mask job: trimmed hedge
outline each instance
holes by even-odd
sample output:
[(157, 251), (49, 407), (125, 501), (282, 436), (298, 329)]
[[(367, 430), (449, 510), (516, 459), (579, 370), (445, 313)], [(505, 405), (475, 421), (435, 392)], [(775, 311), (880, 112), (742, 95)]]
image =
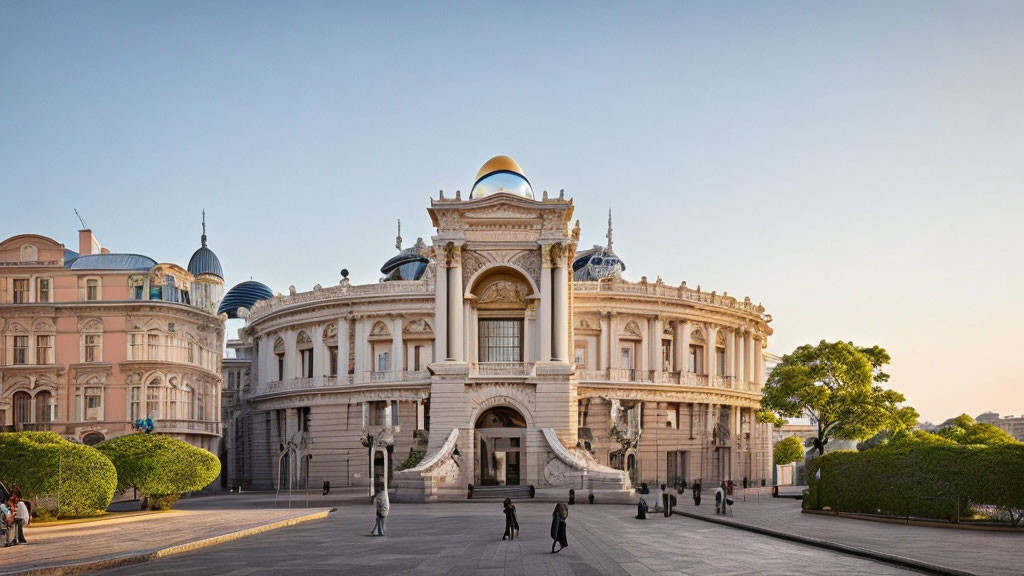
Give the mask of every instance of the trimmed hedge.
[[(955, 520), (968, 513), (971, 506), (994, 506), (1009, 514), (1015, 524), (1019, 523), (1024, 507), (1024, 444), (1010, 444), (994, 446), (935, 444), (921, 437), (862, 452), (835, 452), (826, 454), (808, 463), (809, 493), (803, 502), (806, 508), (828, 507), (834, 511), (880, 514), (934, 519)], [(817, 470), (821, 470), (821, 480), (816, 479)]]
[(116, 470), (109, 460), (95, 448), (71, 442), (52, 432), (16, 432), (12, 433), (0, 433), (0, 479), (9, 489), (17, 484), (26, 499), (42, 498), (37, 505), (43, 510), (62, 516), (87, 516), (103, 514), (111, 502), (117, 482)]
[(193, 446), (183, 441), (167, 436), (148, 434), (129, 434), (100, 443), (96, 448), (110, 459), (117, 471), (117, 487), (118, 493), (134, 486), (156, 509), (168, 508), (182, 493), (200, 490), (214, 481), (220, 472), (220, 463), (218, 458), (208, 451)]

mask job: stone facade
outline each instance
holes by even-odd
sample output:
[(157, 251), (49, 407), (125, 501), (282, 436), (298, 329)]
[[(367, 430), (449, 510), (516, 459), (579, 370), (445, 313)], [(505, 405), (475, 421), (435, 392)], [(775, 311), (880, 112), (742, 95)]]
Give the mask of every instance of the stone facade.
[[(760, 305), (721, 294), (656, 282), (629, 282), (616, 275), (592, 281), (573, 280), (581, 226), (572, 223), (573, 200), (565, 197), (534, 199), (527, 183), (512, 193), (502, 191), (432, 199), (428, 212), (437, 233), (420, 249), (427, 267), (420, 277), (360, 285), (342, 282), (255, 303), (237, 340), (228, 344), (239, 352), (236, 369), (246, 372), (232, 416), (241, 422), (227, 448), (246, 451), (227, 481), (249, 488), (271, 488), (333, 485), (388, 486), (399, 499), (465, 498), (468, 485), (511, 484), (623, 491), (633, 483), (748, 481), (757, 483), (771, 476), (771, 426), (756, 423), (771, 319)], [(518, 174), (518, 165), (507, 158), (493, 174)], [(399, 464), (413, 453), (424, 456), (420, 464), (398, 471)], [(608, 248), (587, 253), (611, 254), (611, 229)]]

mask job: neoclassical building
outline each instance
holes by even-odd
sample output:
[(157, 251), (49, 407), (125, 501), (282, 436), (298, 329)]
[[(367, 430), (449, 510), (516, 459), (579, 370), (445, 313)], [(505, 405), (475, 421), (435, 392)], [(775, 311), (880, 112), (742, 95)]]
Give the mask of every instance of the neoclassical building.
[(622, 277), (626, 266), (614, 251), (610, 213), (605, 245), (579, 250), (581, 223), (573, 221), (573, 199), (544, 192), (538, 199), (519, 165), (502, 155), (483, 165), (468, 196), (439, 194), (426, 210), (437, 233), (404, 249), (399, 235), (396, 255), (385, 262), (380, 283), (351, 285), (345, 272), (337, 285), (270, 297), (269, 290), (225, 312), (246, 319), (238, 339), (229, 342), (237, 357), (224, 363), (237, 385), (225, 423), (229, 483), (256, 488), (318, 485), (365, 485), (371, 491), (387, 485), (395, 498), (410, 500), (460, 499), (493, 486), (571, 487), (622, 493), (636, 483), (747, 481), (758, 483), (771, 476), (771, 428), (755, 420), (765, 375), (765, 350), (771, 318), (760, 305), (714, 292)]
[(171, 435), (217, 453), (221, 430), (219, 417), (224, 320), (216, 314), (224, 286), (221, 263), (206, 245), (205, 224), (200, 246), (185, 269), (173, 263), (159, 263), (149, 257), (130, 253), (113, 253), (101, 246), (90, 229), (80, 230), (77, 253), (49, 237), (31, 234), (16, 235), (0, 242), (0, 431), (48, 430), (90, 445), (131, 431), (135, 420), (150, 418), (154, 423), (154, 432)]

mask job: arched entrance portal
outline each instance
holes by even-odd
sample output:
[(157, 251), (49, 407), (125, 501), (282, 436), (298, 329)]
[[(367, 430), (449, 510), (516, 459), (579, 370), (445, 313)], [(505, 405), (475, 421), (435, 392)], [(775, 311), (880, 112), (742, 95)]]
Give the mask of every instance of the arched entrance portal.
[(519, 485), (521, 480), (525, 475), (525, 452), (526, 420), (517, 410), (507, 407), (501, 406), (486, 410), (476, 421), (477, 452), (478, 456), (474, 479), (478, 485)]

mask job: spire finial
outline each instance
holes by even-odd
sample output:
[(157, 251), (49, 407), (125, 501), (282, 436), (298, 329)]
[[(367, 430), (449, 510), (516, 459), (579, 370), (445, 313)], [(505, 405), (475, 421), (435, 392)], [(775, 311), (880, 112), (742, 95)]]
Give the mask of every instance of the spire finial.
[(202, 228), (203, 232), (201, 238), (201, 243), (204, 248), (207, 244), (207, 240), (205, 220), (205, 208), (202, 212)]
[(398, 232), (396, 238), (396, 249), (400, 251), (402, 250), (401, 222), (399, 218), (398, 221)]
[(611, 251), (613, 247), (613, 235), (612, 212), (609, 207), (608, 220), (608, 228), (606, 236), (607, 240), (607, 250)]

